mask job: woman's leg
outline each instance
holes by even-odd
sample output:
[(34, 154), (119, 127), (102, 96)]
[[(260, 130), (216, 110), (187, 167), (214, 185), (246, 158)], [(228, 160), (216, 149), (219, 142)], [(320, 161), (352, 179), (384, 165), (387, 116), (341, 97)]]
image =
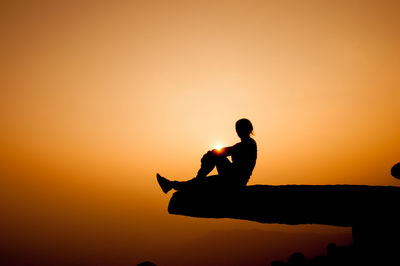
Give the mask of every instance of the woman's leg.
[(232, 175), (232, 164), (229, 160), (228, 158), (224, 157), (218, 157), (216, 163), (216, 167), (219, 175), (228, 176)]
[[(195, 178), (187, 181), (171, 181), (161, 176), (157, 175), (157, 179), (164, 192), (167, 193), (170, 189), (181, 190), (191, 189), (194, 188), (219, 186), (224, 184), (227, 176), (229, 175), (231, 167), (231, 162), (225, 157), (221, 157), (214, 155), (210, 150), (202, 157), (201, 162), (201, 167), (198, 172)], [(217, 167), (219, 175), (205, 178), (214, 168)]]
[(214, 155), (211, 151), (209, 151), (205, 154), (204, 154), (201, 160), (201, 166), (196, 176), (190, 180), (186, 181), (172, 181), (171, 183), (172, 187), (176, 190), (181, 190), (193, 188), (203, 184), (203, 183), (207, 183), (211, 181), (204, 181), (206, 176), (212, 171), (217, 164), (217, 161), (218, 157)]
[[(201, 167), (196, 177), (188, 181), (172, 181), (172, 187), (176, 190), (181, 190), (195, 188), (209, 188), (213, 187), (217, 188), (221, 188), (225, 186), (229, 186), (229, 182), (228, 178), (232, 175), (232, 163), (225, 157), (219, 157), (212, 155), (211, 156), (206, 154), (201, 161)], [(216, 166), (219, 175), (207, 176), (212, 170)]]
[[(172, 181), (172, 187), (177, 190), (181, 190), (200, 187), (219, 187), (224, 185), (228, 181), (227, 178), (231, 175), (231, 171), (232, 163), (225, 157), (219, 157), (214, 155), (209, 152), (203, 156), (201, 167), (196, 177), (190, 180), (186, 181)], [(219, 175), (210, 176), (206, 176), (214, 169), (212, 168), (216, 167)]]
[(218, 157), (215, 155), (210, 151), (209, 151), (205, 154), (204, 154), (201, 160), (201, 166), (197, 173), (196, 178), (202, 178), (207, 176), (214, 168), (216, 166)]
[(195, 177), (190, 180), (186, 181), (171, 181), (171, 187), (176, 190), (178, 191), (183, 190), (191, 189), (198, 186), (202, 179)]
[(198, 190), (213, 189), (222, 188), (226, 182), (226, 178), (225, 176), (217, 175), (211, 175), (213, 176), (208, 176), (204, 178), (198, 178), (196, 177), (190, 180), (186, 181), (172, 181), (171, 184), (172, 188), (178, 191), (185, 190)]

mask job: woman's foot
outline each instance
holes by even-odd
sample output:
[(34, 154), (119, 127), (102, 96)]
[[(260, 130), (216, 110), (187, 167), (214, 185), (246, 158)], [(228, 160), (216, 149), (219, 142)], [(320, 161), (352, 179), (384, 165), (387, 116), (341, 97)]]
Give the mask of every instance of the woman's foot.
[(172, 182), (165, 178), (161, 176), (157, 173), (157, 180), (161, 188), (165, 194), (169, 192), (172, 188)]

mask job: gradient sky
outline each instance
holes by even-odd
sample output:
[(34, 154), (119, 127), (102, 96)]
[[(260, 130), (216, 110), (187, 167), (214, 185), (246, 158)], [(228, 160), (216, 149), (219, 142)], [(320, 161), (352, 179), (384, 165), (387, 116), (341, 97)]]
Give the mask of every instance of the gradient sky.
[[(143, 239), (153, 234), (148, 225), (162, 221), (170, 232), (194, 227), (195, 219), (169, 216), (165, 213), (168, 197), (162, 194), (155, 181), (155, 172), (180, 180), (188, 179), (197, 172), (202, 154), (219, 144), (231, 145), (239, 141), (234, 130), (235, 120), (245, 117), (253, 122), (258, 149), (258, 161), (249, 184), (341, 184), (400, 185), (399, 181), (390, 176), (390, 167), (400, 160), (400, 26), (398, 1), (89, 1), (3, 1), (0, 12), (0, 68), (1, 72), (0, 105), (0, 169), (4, 176), (2, 196), (3, 208), (10, 218), (2, 222), (6, 228), (19, 226), (13, 222), (17, 216), (22, 220), (43, 218), (42, 212), (50, 215), (56, 208), (61, 220), (75, 212), (72, 206), (78, 206), (86, 216), (90, 208), (92, 216), (111, 217), (113, 211), (142, 230)], [(262, 228), (254, 223), (227, 220), (214, 228)], [(205, 222), (201, 233), (215, 227)], [(87, 228), (78, 222), (79, 228)]]

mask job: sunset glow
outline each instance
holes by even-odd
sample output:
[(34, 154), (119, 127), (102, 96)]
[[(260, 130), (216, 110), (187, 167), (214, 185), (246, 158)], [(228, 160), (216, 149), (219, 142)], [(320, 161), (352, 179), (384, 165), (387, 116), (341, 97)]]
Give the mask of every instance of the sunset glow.
[(216, 150), (220, 151), (223, 147), (223, 146), (219, 144), (218, 143), (215, 147)]
[[(222, 248), (226, 254), (234, 254), (238, 265), (245, 265), (249, 255), (266, 258), (265, 249), (254, 250), (238, 243), (266, 243), (272, 240), (283, 245), (268, 260), (296, 250), (292, 243), (301, 243), (307, 256), (325, 252), (325, 242), (348, 243), (352, 229), (313, 225), (288, 226), (277, 224), (262, 224), (230, 219), (199, 219), (170, 215), (167, 210), (170, 195), (162, 194), (154, 175), (158, 173), (173, 180), (183, 181), (195, 177), (204, 154), (211, 150), (231, 146), (240, 141), (235, 130), (235, 121), (246, 117), (252, 122), (258, 149), (256, 165), (248, 184), (284, 185), (289, 184), (345, 184), (399, 186), (400, 181), (390, 175), (391, 166), (400, 161), (400, 1), (251, 1), (159, 1), (5, 1), (1, 8), (0, 87), (0, 169), (1, 235), (15, 257), (24, 258), (43, 250), (43, 259), (49, 254), (61, 254), (67, 265), (80, 264), (82, 257), (88, 260), (87, 265), (101, 265), (105, 261), (112, 265), (135, 265), (141, 261), (152, 260), (159, 265), (218, 265), (222, 265), (218, 249)], [(211, 232), (220, 232), (230, 240), (230, 229), (240, 237), (226, 245), (208, 240)], [(286, 238), (275, 232), (293, 233), (297, 240), (289, 243), (279, 241)], [(267, 231), (269, 235), (261, 239), (251, 230)], [(307, 233), (321, 234), (314, 242), (308, 242)], [(185, 259), (171, 255), (177, 250), (185, 250)], [(98, 262), (87, 254), (99, 256)], [(253, 232), (250, 239), (243, 231)], [(113, 264), (115, 258), (120, 258), (120, 264)]]

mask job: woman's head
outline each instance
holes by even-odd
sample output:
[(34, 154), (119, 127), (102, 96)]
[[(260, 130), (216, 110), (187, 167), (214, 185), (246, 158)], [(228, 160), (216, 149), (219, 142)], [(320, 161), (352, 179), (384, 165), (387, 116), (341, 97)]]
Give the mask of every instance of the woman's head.
[(239, 137), (242, 138), (249, 137), (252, 133), (253, 135), (253, 128), (252, 124), (248, 119), (244, 118), (237, 121), (235, 127), (236, 127), (236, 131)]

